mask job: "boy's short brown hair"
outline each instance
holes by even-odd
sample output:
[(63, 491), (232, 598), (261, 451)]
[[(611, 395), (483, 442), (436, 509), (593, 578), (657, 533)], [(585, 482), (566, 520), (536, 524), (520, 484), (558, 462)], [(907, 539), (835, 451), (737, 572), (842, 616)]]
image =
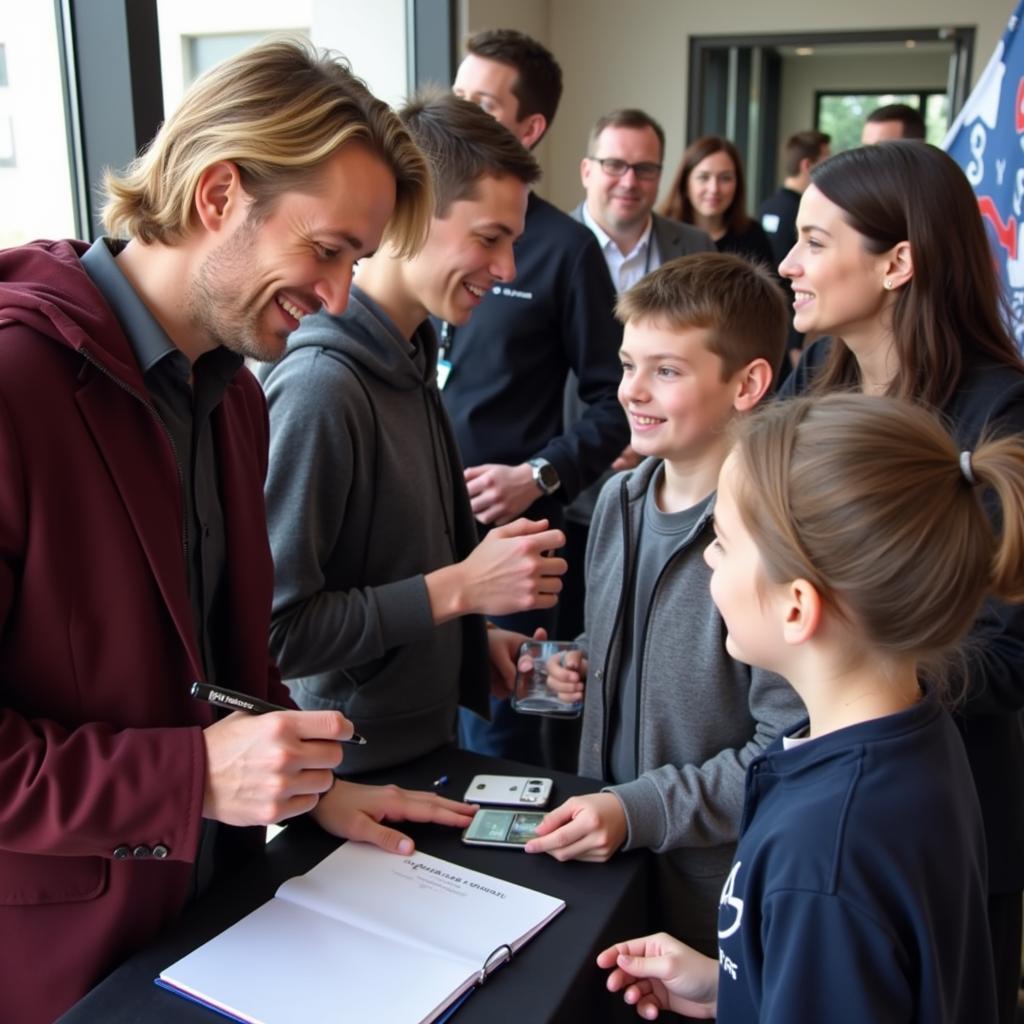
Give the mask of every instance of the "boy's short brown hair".
[(434, 216), (444, 219), (455, 201), (475, 198), (480, 179), (486, 176), (498, 178), (510, 176), (529, 186), (539, 179), (541, 171), (535, 159), (511, 132), (478, 106), (451, 93), (427, 87), (411, 98), (399, 112), (399, 118), (430, 164), (434, 197)]
[(672, 331), (696, 327), (709, 333), (708, 349), (722, 359), (722, 380), (727, 379), (755, 359), (764, 358), (778, 372), (784, 351), (790, 321), (785, 296), (769, 270), (733, 254), (721, 253), (700, 253), (671, 260), (646, 276), (618, 298), (615, 314), (622, 323), (655, 322)]

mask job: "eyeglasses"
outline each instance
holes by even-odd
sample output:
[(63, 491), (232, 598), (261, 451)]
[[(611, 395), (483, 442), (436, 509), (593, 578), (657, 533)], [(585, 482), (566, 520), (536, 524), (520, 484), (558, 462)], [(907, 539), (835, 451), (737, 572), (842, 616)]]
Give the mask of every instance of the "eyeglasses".
[(653, 180), (659, 177), (662, 170), (662, 164), (650, 162), (631, 163), (617, 158), (600, 158), (588, 156), (590, 160), (599, 163), (603, 171), (611, 177), (620, 178), (632, 169), (636, 177), (641, 180)]

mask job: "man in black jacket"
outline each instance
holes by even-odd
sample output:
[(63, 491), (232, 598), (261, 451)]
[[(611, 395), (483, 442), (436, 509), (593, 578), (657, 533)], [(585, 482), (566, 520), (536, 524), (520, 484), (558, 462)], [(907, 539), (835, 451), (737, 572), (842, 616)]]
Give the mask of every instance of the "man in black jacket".
[[(515, 281), (495, 286), (465, 328), (441, 327), (443, 395), (462, 454), (472, 508), (478, 522), (490, 528), (522, 515), (548, 519), (552, 527), (561, 527), (565, 504), (601, 473), (628, 441), (628, 428), (616, 398), (621, 329), (613, 318), (615, 292), (597, 241), (588, 229), (533, 194), (527, 208), (525, 232), (517, 245)], [(534, 40), (511, 30), (491, 30), (472, 37), (453, 86), (456, 94), (479, 104), (530, 148), (538, 144), (554, 116), (561, 93), (561, 71), (549, 52)], [(463, 745), (483, 753), (539, 761), (536, 720), (514, 715), (505, 704), (495, 707), (491, 725), (464, 713), (460, 736)], [(563, 390), (569, 371), (575, 372), (587, 413), (568, 430), (563, 423)], [(551, 612), (502, 622), (523, 632), (553, 628)]]

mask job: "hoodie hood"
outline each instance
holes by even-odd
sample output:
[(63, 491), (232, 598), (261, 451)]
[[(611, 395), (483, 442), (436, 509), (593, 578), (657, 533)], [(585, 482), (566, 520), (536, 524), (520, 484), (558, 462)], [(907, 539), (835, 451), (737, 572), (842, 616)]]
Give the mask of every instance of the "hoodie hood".
[[(373, 301), (353, 284), (348, 306), (343, 314), (335, 316), (323, 311), (303, 317), (297, 330), (289, 337), (285, 358), (295, 350), (312, 347), (343, 353), (356, 362), (367, 372), (394, 387), (402, 390), (419, 388), (436, 377), (437, 345), (436, 335), (428, 320), (418, 327), (411, 344), (400, 339), (393, 324)], [(422, 364), (416, 357), (417, 349), (423, 352)]]
[(80, 258), (89, 247), (86, 243), (75, 241), (38, 241), (27, 245), (0, 251), (0, 329), (7, 321), (24, 324), (35, 332), (86, 356), (126, 383), (141, 389), (144, 385), (129, 342), (114, 314), (82, 266)]

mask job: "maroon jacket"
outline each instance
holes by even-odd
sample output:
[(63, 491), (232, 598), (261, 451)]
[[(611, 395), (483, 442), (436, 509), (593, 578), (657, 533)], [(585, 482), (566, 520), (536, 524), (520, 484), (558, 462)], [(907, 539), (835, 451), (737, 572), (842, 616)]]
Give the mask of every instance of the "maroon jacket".
[[(190, 682), (203, 678), (188, 599), (178, 471), (167, 434), (154, 411), (128, 340), (79, 262), (80, 244), (55, 241), (0, 252), (0, 951), (0, 1020), (48, 1023), (131, 953), (175, 920), (187, 895), (201, 825), (205, 764), (201, 728), (212, 721), (212, 710), (189, 697)], [(263, 503), (268, 424), (261, 390), (247, 370), (238, 371), (213, 419), (227, 537), (228, 626), (226, 684), (289, 706), (291, 702), (267, 653), (273, 577)]]

